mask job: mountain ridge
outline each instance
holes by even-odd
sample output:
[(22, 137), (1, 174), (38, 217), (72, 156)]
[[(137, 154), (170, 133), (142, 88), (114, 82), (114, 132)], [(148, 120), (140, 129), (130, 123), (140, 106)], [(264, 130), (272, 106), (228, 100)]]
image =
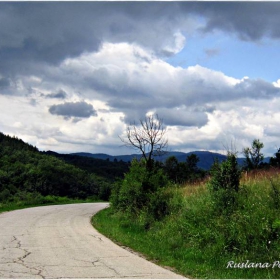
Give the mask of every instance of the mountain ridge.
[[(184, 152), (179, 152), (176, 151), (172, 152), (168, 152), (161, 156), (155, 158), (158, 160), (162, 162), (164, 162), (167, 158), (171, 156), (175, 156), (179, 162), (183, 162), (186, 161), (187, 156), (194, 154), (198, 156), (199, 158), (198, 167), (207, 170), (209, 170), (213, 163), (216, 158), (219, 162), (220, 162), (226, 159), (226, 155), (224, 155), (217, 153), (206, 151), (194, 151), (186, 153)], [(80, 156), (96, 158), (105, 160), (114, 161), (123, 161), (128, 162), (132, 160), (134, 158), (139, 159), (143, 156), (141, 154), (119, 155), (117, 155), (113, 156), (108, 154), (102, 153), (93, 153), (79, 152), (77, 153), (71, 153), (71, 155), (76, 155)], [(245, 159), (243, 158), (238, 158), (237, 160), (239, 165), (243, 165)]]
[[(175, 151), (173, 152), (168, 152), (163, 155), (155, 158), (159, 161), (164, 162), (167, 158), (171, 156), (175, 156), (179, 162), (185, 162), (188, 155), (194, 154), (199, 157), (199, 161), (197, 165), (200, 169), (209, 170), (213, 163), (216, 158), (220, 162), (226, 160), (226, 155), (218, 153), (207, 151), (194, 151), (186, 153), (182, 152)], [(93, 153), (80, 152), (76, 153), (71, 153), (71, 155), (75, 155), (100, 159), (112, 161), (123, 161), (127, 162), (132, 161), (133, 158), (139, 159), (143, 156), (141, 154), (119, 155), (112, 156), (108, 154), (102, 153)], [(244, 166), (245, 158), (237, 158), (237, 161), (240, 166)], [(264, 163), (269, 162), (270, 157), (266, 157), (263, 161)]]

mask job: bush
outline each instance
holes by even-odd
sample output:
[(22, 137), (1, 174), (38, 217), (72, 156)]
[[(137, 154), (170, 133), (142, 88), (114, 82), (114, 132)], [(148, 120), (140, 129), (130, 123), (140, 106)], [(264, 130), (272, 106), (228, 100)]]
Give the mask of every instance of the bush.
[(151, 195), (149, 203), (148, 211), (156, 220), (160, 220), (164, 217), (170, 214), (171, 208), (171, 201), (173, 196), (171, 192), (163, 191), (164, 190), (159, 190)]
[(239, 183), (241, 175), (241, 172), (238, 165), (235, 154), (229, 153), (226, 160), (224, 162), (220, 163), (216, 161), (212, 167), (211, 172), (210, 170), (211, 178), (209, 184), (210, 192), (211, 192), (214, 204), (218, 210), (222, 211), (226, 210), (227, 211), (233, 208), (236, 202), (236, 196), (239, 190)]
[(9, 190), (7, 189), (5, 189), (1, 191), (0, 194), (0, 201), (3, 202), (10, 200), (12, 197), (12, 196)]
[(143, 207), (146, 203), (147, 198), (148, 200), (147, 194), (145, 191), (146, 186), (145, 181), (146, 173), (147, 173), (145, 165), (138, 161), (134, 160), (131, 165), (130, 170), (125, 176), (123, 180), (116, 183), (112, 193), (111, 201), (112, 207), (119, 211), (126, 212), (133, 214), (137, 214)]
[(131, 165), (130, 170), (125, 176), (123, 180), (116, 183), (113, 189), (111, 199), (111, 205), (113, 209), (127, 214), (132, 217), (141, 217), (142, 220), (147, 220), (149, 225), (151, 221), (161, 219), (170, 212), (170, 202), (172, 198), (171, 193), (167, 192), (165, 187), (169, 184), (168, 180), (162, 169), (154, 169), (151, 171), (147, 170), (145, 163), (146, 162), (134, 160)]

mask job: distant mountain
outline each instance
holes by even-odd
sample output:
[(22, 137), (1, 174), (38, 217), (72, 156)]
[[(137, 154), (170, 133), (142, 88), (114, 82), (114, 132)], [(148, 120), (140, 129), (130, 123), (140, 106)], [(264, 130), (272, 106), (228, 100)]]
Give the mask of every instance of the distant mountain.
[[(186, 161), (187, 156), (192, 155), (190, 154), (195, 154), (199, 157), (200, 161), (198, 163), (198, 167), (203, 169), (205, 170), (209, 170), (213, 163), (215, 159), (219, 159), (219, 162), (226, 160), (226, 156), (218, 153), (214, 153), (207, 151), (195, 151), (187, 153), (173, 151), (175, 152), (168, 152), (165, 154), (161, 156), (156, 158), (158, 160), (162, 162), (164, 162), (167, 158), (171, 156), (175, 156), (179, 162), (183, 162)], [(94, 154), (90, 153), (86, 153), (80, 152), (82, 153), (73, 153), (70, 155), (75, 155), (100, 159), (111, 161), (122, 161), (127, 162), (132, 161), (133, 158), (141, 159), (141, 154), (121, 155), (114, 156), (110, 155), (101, 153)], [(240, 165), (244, 165), (244, 158), (238, 158), (237, 160)], [(268, 158), (263, 161), (266, 162), (270, 159)]]
[(113, 161), (117, 160), (118, 161), (122, 161), (127, 162), (132, 161), (133, 158), (141, 159), (141, 155), (140, 154), (122, 155), (114, 156), (106, 154), (100, 153), (94, 153), (96, 154), (80, 152), (78, 153), (71, 153), (71, 155), (76, 155), (80, 156), (89, 157), (93, 158), (106, 160)]

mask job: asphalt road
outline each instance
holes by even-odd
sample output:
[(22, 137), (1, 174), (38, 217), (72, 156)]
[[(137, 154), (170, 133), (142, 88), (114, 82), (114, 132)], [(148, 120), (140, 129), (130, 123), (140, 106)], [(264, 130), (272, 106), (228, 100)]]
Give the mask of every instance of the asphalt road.
[(109, 278), (156, 278), (160, 279), (183, 278), (183, 277), (156, 265), (118, 246), (102, 235), (95, 230), (90, 223), (90, 219), (92, 215), (101, 209), (107, 207), (108, 203), (90, 203), (86, 204), (80, 204), (49, 206), (31, 208), (7, 212), (0, 214), (0, 278)]

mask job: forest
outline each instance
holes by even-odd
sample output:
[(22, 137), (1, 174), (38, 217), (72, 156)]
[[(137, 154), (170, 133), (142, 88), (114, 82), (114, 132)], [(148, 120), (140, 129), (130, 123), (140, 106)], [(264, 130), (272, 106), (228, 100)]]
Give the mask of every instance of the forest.
[(55, 153), (41, 152), (35, 147), (15, 137), (11, 137), (0, 132), (0, 202), (4, 202), (25, 199), (33, 195), (66, 197), (74, 199), (84, 199), (89, 198), (103, 200), (108, 200), (113, 182), (118, 178), (122, 178), (124, 174), (128, 169), (128, 163), (107, 162), (107, 161), (67, 155), (60, 155)]

